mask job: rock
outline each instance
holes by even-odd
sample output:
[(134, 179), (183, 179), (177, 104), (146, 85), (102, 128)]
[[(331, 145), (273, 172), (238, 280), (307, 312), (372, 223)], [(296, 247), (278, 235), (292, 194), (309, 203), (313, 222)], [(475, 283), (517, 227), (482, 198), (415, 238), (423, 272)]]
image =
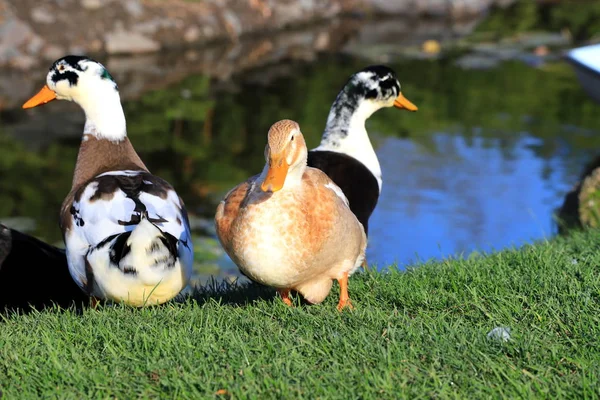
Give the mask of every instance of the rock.
[(598, 183), (600, 180), (600, 169), (594, 169), (588, 176), (583, 179), (579, 196), (579, 216), (583, 226), (595, 228), (600, 225), (600, 219), (598, 211), (600, 208), (600, 186)]
[(30, 27), (21, 21), (15, 18), (16, 19), (5, 20), (3, 24), (0, 27), (0, 52), (16, 48), (25, 42), (29, 41), (34, 35)]
[(86, 55), (86, 50), (84, 47), (75, 45), (75, 46), (70, 47), (68, 51), (69, 54), (78, 55)]
[[(481, 12), (495, 3), (510, 3), (515, 0), (288, 0), (284, 1), (266, 0), (204, 0), (200, 1), (162, 0), (158, 1), (134, 0), (60, 0), (41, 2), (37, 0), (0, 0), (0, 66), (12, 66), (25, 68), (49, 58), (55, 59), (61, 56), (56, 49), (66, 51), (72, 49), (87, 53), (132, 54), (154, 52), (163, 49), (179, 49), (196, 44), (228, 38), (234, 41), (247, 34), (285, 29), (331, 19), (343, 13), (361, 14), (365, 11), (387, 16), (394, 15), (424, 15), (448, 17), (455, 15)], [(326, 47), (348, 36), (344, 35), (340, 37), (322, 37), (314, 44), (318, 47)], [(435, 39), (442, 43), (444, 39), (428, 32), (429, 36), (418, 40), (417, 47), (426, 39)], [(413, 19), (409, 21), (387, 18), (391, 23), (415, 25)], [(362, 22), (353, 21), (345, 31), (354, 31)], [(415, 38), (410, 30), (395, 39), (405, 41), (404, 37)], [(389, 59), (401, 50), (397, 49), (384, 56)]]
[(34, 57), (27, 55), (20, 55), (20, 56), (12, 58), (10, 64), (11, 67), (22, 70), (28, 70), (33, 67), (36, 63), (36, 59)]
[(99, 39), (95, 39), (90, 42), (89, 49), (90, 52), (99, 52), (102, 50), (103, 46), (103, 42)]
[(55, 60), (65, 55), (65, 50), (61, 47), (54, 45), (47, 45), (42, 51), (42, 56), (47, 60)]
[(140, 33), (123, 31), (119, 31), (106, 34), (105, 37), (105, 49), (108, 54), (121, 54), (126, 53), (135, 54), (158, 51), (161, 45), (157, 42), (148, 38)]
[(184, 34), (184, 40), (189, 43), (194, 42), (200, 37), (200, 29), (196, 26), (192, 26), (188, 28)]
[(35, 8), (31, 11), (31, 17), (34, 22), (38, 23), (47, 24), (51, 24), (55, 22), (56, 20), (55, 16), (50, 11), (45, 8), (39, 7)]
[(17, 69), (28, 69), (35, 64), (35, 60), (31, 55), (27, 54), (28, 47), (34, 50), (39, 50), (42, 40), (33, 32), (29, 26), (9, 13), (5, 13), (0, 20), (0, 65), (4, 64)]
[(27, 46), (27, 52), (30, 54), (36, 54), (40, 51), (44, 44), (44, 42), (40, 37), (36, 36), (33, 36)]
[(397, 15), (406, 14), (410, 14), (413, 9), (413, 5), (408, 1), (400, 1), (378, 0), (372, 0), (367, 3), (372, 12), (390, 15), (390, 14)]
[(425, 14), (429, 16), (439, 17), (447, 15), (453, 3), (447, 0), (426, 0), (416, 2), (415, 8), (419, 14)]
[(505, 342), (509, 341), (511, 338), (511, 334), (510, 336), (511, 329), (508, 327), (496, 327), (490, 331), (487, 335), (487, 338), (493, 340)]
[(210, 38), (214, 36), (215, 34), (215, 29), (213, 28), (209, 25), (205, 25), (202, 29), (202, 33), (208, 38)]
[(169, 22), (164, 20), (160, 18), (153, 18), (153, 19), (135, 24), (132, 28), (132, 30), (145, 35), (151, 35), (156, 33), (160, 28), (168, 26)]
[(137, 18), (141, 17), (144, 13), (144, 8), (140, 1), (136, 0), (127, 0), (129, 1), (124, 1), (123, 4), (125, 9), (132, 17)]
[(557, 222), (559, 234), (563, 235), (567, 234), (572, 230), (578, 230), (585, 227), (585, 228), (598, 226), (598, 193), (600, 173), (600, 156), (596, 156), (593, 160), (586, 164), (579, 181), (574, 186), (565, 196), (562, 206), (556, 212)]
[(453, 18), (458, 19), (480, 14), (491, 7), (492, 0), (454, 0), (451, 4), (451, 9), (450, 13)]
[(83, 8), (90, 10), (96, 10), (104, 6), (107, 2), (106, 0), (81, 0), (81, 4)]
[(314, 49), (318, 51), (323, 51), (327, 49), (327, 48), (330, 44), (330, 36), (328, 32), (320, 32), (322, 33), (318, 34), (315, 40), (314, 45)]
[(222, 15), (225, 23), (225, 27), (231, 38), (238, 38), (242, 31), (242, 26), (241, 22), (239, 18), (236, 14), (229, 10), (225, 10)]

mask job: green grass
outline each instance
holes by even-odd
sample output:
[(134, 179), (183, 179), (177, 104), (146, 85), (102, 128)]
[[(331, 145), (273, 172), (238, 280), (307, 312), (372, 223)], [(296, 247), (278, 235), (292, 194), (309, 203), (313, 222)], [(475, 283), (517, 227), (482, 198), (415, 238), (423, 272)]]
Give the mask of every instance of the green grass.
[[(337, 292), (336, 288), (323, 305), (287, 308), (265, 288), (223, 287), (197, 293), (196, 299), (148, 309), (108, 306), (82, 312), (51, 310), (23, 315), (12, 315), (0, 322), (0, 387), (6, 398), (40, 398), (60, 394), (60, 398), (319, 398), (323, 399), (414, 398), (598, 398), (600, 394), (600, 232), (594, 231), (521, 248), (462, 260), (429, 263), (403, 273), (398, 272), (357, 274), (352, 278), (350, 288), (356, 311), (339, 313), (335, 310)], [(487, 339), (486, 334), (496, 326), (510, 326), (512, 338), (507, 343)], [(228, 394), (214, 394), (223, 388)]]

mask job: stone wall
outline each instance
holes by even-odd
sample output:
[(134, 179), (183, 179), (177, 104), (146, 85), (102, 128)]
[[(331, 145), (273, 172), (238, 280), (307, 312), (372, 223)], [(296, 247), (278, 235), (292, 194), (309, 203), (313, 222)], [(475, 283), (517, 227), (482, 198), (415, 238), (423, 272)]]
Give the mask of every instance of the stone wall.
[(226, 41), (235, 42), (245, 35), (271, 32), (299, 26), (333, 18), (340, 15), (420, 15), (447, 16), (455, 20), (483, 13), (494, 4), (504, 5), (514, 0), (159, 0), (0, 0), (0, 67), (28, 70), (49, 62), (69, 53), (104, 54), (129, 54), (157, 52), (162, 50), (197, 47), (214, 41)]

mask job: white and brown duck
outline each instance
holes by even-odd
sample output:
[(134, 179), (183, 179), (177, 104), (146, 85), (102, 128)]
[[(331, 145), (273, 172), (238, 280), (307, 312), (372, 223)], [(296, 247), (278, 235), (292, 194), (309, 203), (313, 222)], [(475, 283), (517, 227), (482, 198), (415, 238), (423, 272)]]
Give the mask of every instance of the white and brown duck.
[(403, 96), (400, 84), (393, 70), (385, 66), (370, 66), (352, 75), (338, 95), (330, 110), (320, 146), (308, 152), (308, 165), (323, 171), (340, 187), (348, 199), (350, 208), (364, 227), (368, 235), (368, 221), (377, 204), (382, 188), (382, 174), (379, 162), (368, 135), (365, 124), (367, 119), (375, 112), (382, 108), (395, 107), (402, 110), (417, 111), (417, 107)]
[(56, 99), (74, 101), (82, 107), (87, 118), (74, 172), (72, 188), (62, 205), (60, 216), (60, 224), (65, 240), (68, 265), (71, 276), (83, 291), (95, 298), (123, 302), (135, 306), (163, 303), (173, 298), (185, 287), (191, 274), (193, 259), (193, 250), (186, 210), (182, 201), (169, 183), (150, 173), (134, 149), (127, 136), (126, 122), (120, 99), (117, 84), (103, 65), (89, 58), (80, 56), (67, 56), (56, 61), (50, 69), (43, 89), (24, 104), (23, 108), (35, 107)]
[(215, 222), (218, 237), (226, 252), (245, 275), (254, 281), (276, 288), (286, 304), (291, 305), (290, 290), (298, 291), (309, 303), (321, 303), (331, 290), (333, 279), (340, 283), (339, 309), (352, 306), (348, 295), (348, 278), (363, 262), (366, 245), (366, 236), (362, 225), (348, 207), (348, 201), (338, 186), (320, 170), (307, 166), (307, 148), (298, 124), (290, 120), (283, 120), (276, 123), (270, 128), (265, 152), (266, 164), (261, 174), (253, 177), (231, 190), (217, 208)]

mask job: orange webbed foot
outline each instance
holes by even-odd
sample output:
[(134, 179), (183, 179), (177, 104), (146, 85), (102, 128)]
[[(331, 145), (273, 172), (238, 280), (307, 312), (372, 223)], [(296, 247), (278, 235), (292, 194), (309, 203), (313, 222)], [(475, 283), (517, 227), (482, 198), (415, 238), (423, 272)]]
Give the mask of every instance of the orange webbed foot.
[(91, 296), (90, 299), (90, 307), (93, 309), (97, 309), (97, 308), (101, 301), (100, 299), (94, 296)]
[(340, 286), (340, 297), (339, 302), (337, 308), (340, 313), (343, 309), (347, 308), (351, 310), (354, 309), (348, 294), (348, 273), (345, 273), (342, 278), (338, 279), (338, 282)]
[(288, 289), (279, 289), (277, 290), (280, 295), (282, 299), (283, 303), (290, 307), (294, 306), (293, 305), (289, 295), (290, 295), (290, 290)]
[(345, 299), (340, 299), (339, 304), (338, 302), (337, 310), (341, 312), (342, 311), (346, 308), (350, 310), (353, 310), (354, 308), (349, 298)]

